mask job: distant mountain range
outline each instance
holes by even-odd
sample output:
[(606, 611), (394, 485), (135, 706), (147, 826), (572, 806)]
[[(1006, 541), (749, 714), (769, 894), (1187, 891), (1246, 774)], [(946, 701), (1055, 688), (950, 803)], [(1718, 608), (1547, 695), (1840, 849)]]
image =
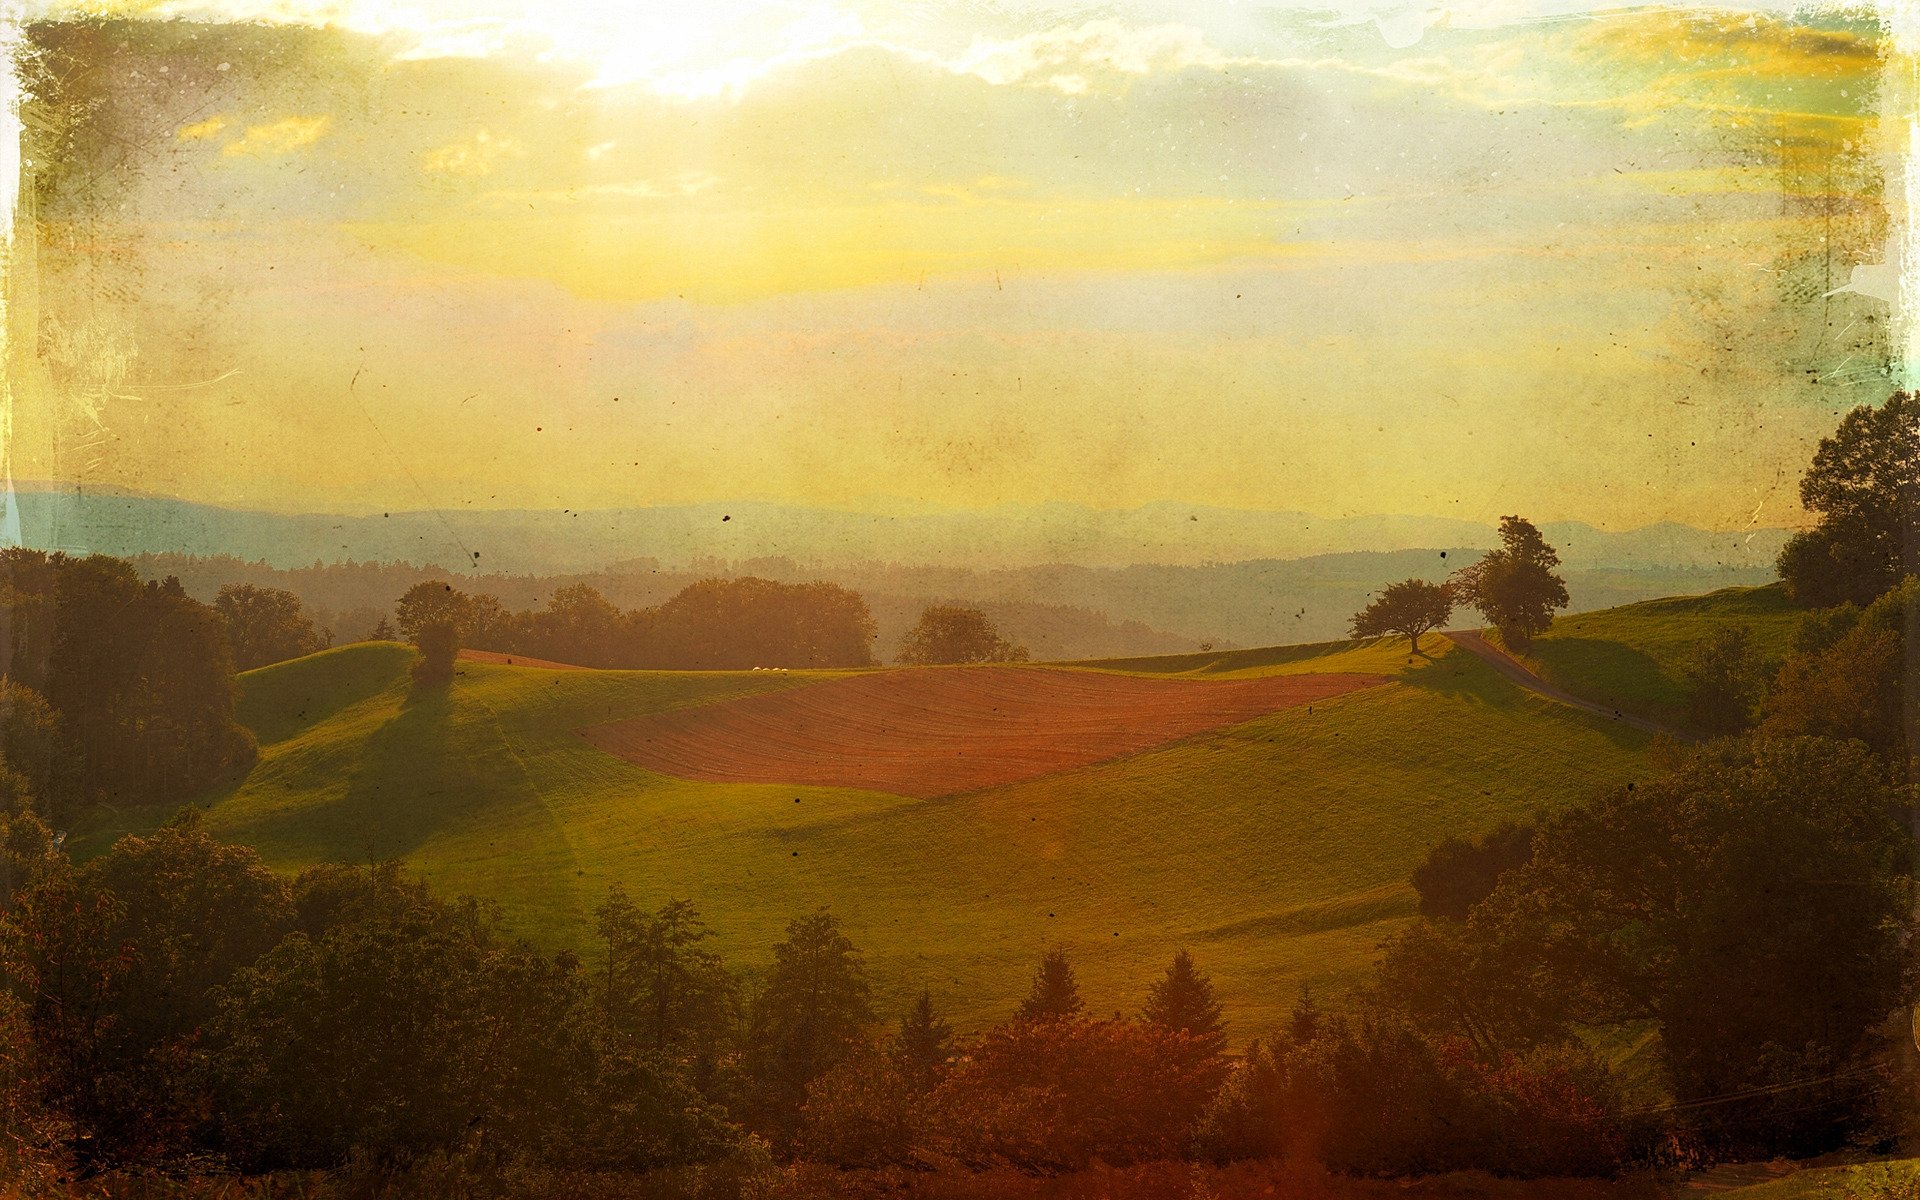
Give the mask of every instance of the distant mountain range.
[[(24, 543), (32, 547), (120, 555), (169, 552), (233, 556), (285, 568), (344, 561), (430, 564), (464, 572), (552, 575), (654, 565), (675, 569), (772, 559), (825, 570), (880, 563), (993, 571), (1061, 564), (1085, 567), (1185, 566), (1418, 549), (1480, 551), (1498, 542), (1492, 525), (1444, 518), (1389, 515), (1332, 517), (1155, 503), (1128, 510), (1100, 510), (1074, 505), (1004, 506), (975, 511), (874, 513), (752, 502), (589, 510), (429, 510), (362, 515), (286, 514), (234, 509), (115, 489), (22, 484), (13, 497)], [(1774, 528), (1724, 533), (1669, 522), (1616, 533), (1578, 522), (1550, 522), (1541, 527), (1570, 569), (1751, 572), (1768, 570), (1790, 531)]]

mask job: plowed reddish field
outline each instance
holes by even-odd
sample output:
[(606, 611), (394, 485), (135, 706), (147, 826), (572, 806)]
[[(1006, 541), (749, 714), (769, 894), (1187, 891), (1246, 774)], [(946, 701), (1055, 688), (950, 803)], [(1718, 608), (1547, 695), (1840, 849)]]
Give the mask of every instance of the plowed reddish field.
[(852, 787), (927, 798), (1029, 779), (1139, 752), (1177, 739), (1247, 721), (1254, 717), (1387, 682), (1384, 677), (1352, 674), (1300, 675), (1230, 680), (1167, 679), (1047, 668), (975, 667), (897, 670), (850, 676), (767, 694), (662, 712), (590, 728), (583, 734), (593, 745), (661, 774), (707, 781)]

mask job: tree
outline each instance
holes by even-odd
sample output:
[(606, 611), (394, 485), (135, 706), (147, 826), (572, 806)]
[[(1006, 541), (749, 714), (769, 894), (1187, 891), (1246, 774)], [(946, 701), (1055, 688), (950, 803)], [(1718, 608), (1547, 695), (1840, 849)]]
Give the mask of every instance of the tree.
[(926, 1091), (939, 1081), (953, 1055), (953, 1032), (950, 1024), (934, 1010), (929, 991), (923, 990), (921, 997), (902, 1019), (893, 1044), (894, 1056), (904, 1077), (918, 1090)]
[(618, 643), (623, 614), (597, 590), (585, 584), (574, 584), (558, 588), (549, 600), (545, 610), (532, 616), (527, 623), (526, 644), (530, 651), (560, 661), (589, 666), (613, 666), (621, 657)]
[(1079, 995), (1074, 971), (1063, 949), (1053, 949), (1045, 953), (1035, 975), (1030, 993), (1017, 1010), (1015, 1019), (1019, 1021), (1060, 1021), (1077, 1019), (1084, 1013), (1084, 1004)]
[(691, 584), (652, 612), (634, 614), (625, 622), (632, 664), (680, 669), (821, 668), (867, 666), (873, 664), (872, 645), (877, 630), (867, 603), (858, 593), (827, 582), (786, 583), (755, 577), (708, 579)]
[(873, 1021), (869, 984), (861, 956), (832, 914), (822, 911), (790, 921), (785, 939), (774, 947), (774, 966), (751, 1008), (745, 1067), (757, 1086), (754, 1102), (763, 1123), (778, 1134), (793, 1131), (809, 1085), (855, 1052)]
[(1195, 1051), (1200, 1057), (1217, 1057), (1226, 1050), (1226, 1039), (1222, 1023), (1222, 1009), (1208, 977), (1196, 968), (1188, 950), (1177, 951), (1164, 977), (1151, 987), (1143, 1016), (1147, 1021), (1188, 1035)]
[(455, 672), (454, 666), (460, 647), (458, 628), (452, 620), (438, 619), (419, 626), (415, 638), (416, 646), (421, 656), (411, 672), (415, 681), (424, 686), (444, 685), (452, 680)]
[(235, 667), (243, 671), (307, 655), (323, 648), (323, 641), (297, 595), (289, 591), (240, 583), (221, 586), (214, 606), (224, 620)]
[(1741, 733), (1752, 725), (1765, 690), (1760, 660), (1752, 644), (1750, 628), (1741, 626), (1720, 629), (1709, 639), (1697, 647), (1683, 670), (1688, 686), (1688, 720), (1694, 728), (1713, 737)]
[(451, 625), (457, 639), (465, 636), (472, 613), (472, 599), (446, 581), (431, 580), (418, 583), (409, 588), (395, 604), (395, 624), (401, 637), (417, 645), (423, 629), (431, 624), (444, 623)]
[[(1804, 1155), (1837, 1145), (1866, 1118), (1873, 1090), (1860, 1065), (1873, 1054), (1874, 1029), (1909, 997), (1907, 936), (1913, 905), (1910, 837), (1901, 820), (1904, 798), (1882, 763), (1857, 744), (1805, 737), (1717, 742), (1698, 748), (1669, 775), (1619, 791), (1553, 819), (1535, 837), (1533, 858), (1475, 910), (1465, 930), (1480, 955), (1518, 956), (1525, 970), (1507, 972), (1540, 999), (1498, 1007), (1551, 1004), (1568, 1020), (1592, 1025), (1650, 1019), (1658, 1025), (1677, 1102), (1746, 1095), (1755, 1099), (1703, 1105), (1696, 1118), (1706, 1136), (1731, 1153)], [(1437, 962), (1432, 974), (1470, 982), (1478, 972), (1471, 959)], [(1826, 1094), (1775, 1095), (1830, 1075), (1843, 1077)]]
[(368, 633), (366, 640), (371, 641), (393, 641), (398, 640), (399, 635), (386, 615), (381, 615)]
[(1908, 628), (1920, 606), (1920, 581), (1909, 580), (1859, 611), (1844, 605), (1802, 626), (1799, 649), (1784, 663), (1765, 702), (1760, 732), (1767, 737), (1815, 736), (1860, 740), (1890, 762), (1901, 765), (1920, 749), (1920, 708), (1909, 709), (1908, 700), (1920, 687), (1908, 649)]
[(904, 637), (897, 656), (899, 662), (918, 665), (1020, 662), (1028, 658), (1027, 650), (1001, 637), (988, 618), (979, 609), (947, 606), (930, 606), (924, 610), (918, 622)]
[(709, 1064), (736, 1012), (739, 986), (718, 954), (705, 944), (711, 934), (691, 902), (671, 899), (653, 914), (642, 913), (617, 886), (596, 914), (608, 954), (605, 1006), (615, 1027), (627, 1032), (653, 1053), (676, 1058), (696, 1057)]
[(1500, 532), (1502, 547), (1488, 553), (1481, 560), (1455, 573), (1448, 583), (1458, 600), (1479, 610), (1499, 631), (1510, 648), (1524, 653), (1533, 638), (1550, 626), (1553, 613), (1571, 603), (1564, 581), (1555, 571), (1560, 558), (1532, 523), (1518, 516), (1502, 517)]
[(1791, 597), (1798, 603), (1819, 608), (1847, 600), (1863, 606), (1899, 583), (1904, 575), (1920, 573), (1920, 396), (1898, 391), (1877, 409), (1863, 405), (1849, 412), (1833, 435), (1822, 440), (1799, 488), (1803, 506), (1821, 517), (1814, 529), (1795, 535), (1783, 549), (1776, 565)]
[(60, 747), (42, 795), (47, 818), (57, 826), (96, 803), (131, 804), (178, 803), (214, 785), (254, 758), (254, 739), (234, 718), (236, 691), (231, 654), (219, 614), (188, 596), (177, 578), (143, 582), (129, 562), (101, 556), (75, 559), (53, 554), (43, 564), (46, 570), (16, 573), (15, 585), (30, 577), (52, 589), (54, 623), (42, 694), (55, 715)]
[(149, 836), (125, 838), (78, 870), (43, 868), (40, 885), (21, 895), (3, 935), (26, 988), (30, 1027), (49, 1070), (52, 1092), (83, 1132), (87, 1155), (111, 1162), (176, 1152), (200, 1116), (201, 1104), (189, 1066), (197, 1037), (217, 1008), (213, 991), (275, 944), (290, 926), (292, 913), (286, 883), (262, 864), (253, 850), (216, 843), (202, 829), (194, 809)]
[(1505, 873), (1524, 865), (1532, 856), (1533, 828), (1509, 822), (1476, 841), (1456, 836), (1448, 837), (1433, 848), (1412, 874), (1422, 916), (1465, 921), (1473, 907), (1492, 893)]
[(44, 799), (53, 788), (62, 739), (57, 714), (42, 695), (23, 684), (0, 679), (0, 753), (4, 754), (5, 766), (21, 776), (30, 795)]
[(1225, 1069), (1219, 1059), (1198, 1055), (1188, 1035), (1147, 1021), (1110, 1020), (1016, 1020), (989, 1031), (973, 1044), (934, 1094), (932, 1104), (947, 1152), (967, 1164), (1009, 1163), (1028, 1171), (1080, 1170), (1096, 1159), (1114, 1165), (1176, 1157), (1186, 1150), (1196, 1121), (1219, 1086)]
[(590, 987), (570, 956), (543, 957), (524, 945), (501, 941), (487, 912), (468, 902), (442, 903), (406, 881), (375, 873), (318, 937), (296, 931), (221, 989), (206, 1040), (206, 1074), (212, 1083), (218, 1148), (246, 1166), (334, 1167), (355, 1149), (387, 1161), (440, 1153), (516, 1159), (579, 1170), (637, 1169), (710, 1157), (733, 1141), (732, 1133), (671, 1067), (607, 1034)]
[(1352, 619), (1352, 633), (1355, 638), (1369, 638), (1395, 632), (1409, 636), (1411, 653), (1419, 654), (1419, 637), (1426, 632), (1445, 625), (1451, 616), (1454, 601), (1452, 590), (1445, 586), (1416, 579), (1409, 579), (1386, 587), (1377, 598)]

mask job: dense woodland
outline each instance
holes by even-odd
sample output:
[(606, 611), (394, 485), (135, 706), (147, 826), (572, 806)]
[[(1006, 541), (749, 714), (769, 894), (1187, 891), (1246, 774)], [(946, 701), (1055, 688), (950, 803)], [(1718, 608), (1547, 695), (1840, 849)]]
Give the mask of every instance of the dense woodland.
[[(1036, 962), (1032, 992), (994, 1028), (956, 1034), (931, 991), (904, 1012), (882, 1012), (842, 913), (798, 912), (767, 961), (726, 962), (693, 905), (605, 896), (593, 953), (556, 955), (508, 937), (488, 905), (434, 894), (396, 865), (314, 867), (290, 878), (204, 833), (194, 809), (81, 865), (64, 856), (54, 830), (95, 805), (191, 800), (251, 758), (234, 714), (233, 656), (281, 649), (241, 620), (299, 629), (283, 601), (241, 594), (209, 607), (119, 561), (10, 551), (0, 561), (10, 618), (0, 825), (0, 1161), (22, 1194), (69, 1194), (155, 1171), (184, 1179), (318, 1169), (366, 1194), (806, 1195), (859, 1178), (881, 1191), (924, 1177), (1012, 1171), (1035, 1177), (1154, 1162), (1290, 1161), (1345, 1175), (1417, 1176), (1471, 1167), (1516, 1177), (1588, 1175), (1896, 1144), (1916, 1132), (1911, 1034), (1915, 707), (1906, 703), (1920, 588), (1903, 556), (1920, 541), (1920, 434), (1861, 457), (1846, 439), (1888, 435), (1864, 409), (1821, 448), (1806, 493), (1823, 523), (1782, 557), (1786, 585), (1809, 606), (1787, 661), (1760, 663), (1736, 630), (1699, 646), (1692, 675), (1698, 717), (1723, 737), (1656, 745), (1656, 775), (1536, 822), (1439, 844), (1413, 876), (1423, 914), (1384, 950), (1372, 984), (1346, 996), (1299, 996), (1289, 1023), (1246, 1046), (1228, 1046), (1204, 963), (1182, 952), (1133, 996), (1081, 996), (1067, 953)], [(431, 669), (485, 622), (525, 621), (526, 652), (582, 660), (598, 638), (627, 638), (698, 665), (757, 665), (796, 648), (833, 660), (867, 653), (872, 627), (852, 593), (733, 581), (636, 613), (578, 594), (548, 624), (439, 585), (408, 592), (396, 617)], [(1552, 619), (1552, 549), (1518, 521), (1503, 549), (1446, 597), (1479, 606), (1512, 642)], [(1649, 1039), (1665, 1095), (1630, 1098), (1605, 1049), (1625, 1038)], [(1831, 590), (1831, 562), (1854, 571), (1844, 596)], [(740, 650), (705, 638), (732, 629)], [(450, 686), (428, 668), (417, 687)]]

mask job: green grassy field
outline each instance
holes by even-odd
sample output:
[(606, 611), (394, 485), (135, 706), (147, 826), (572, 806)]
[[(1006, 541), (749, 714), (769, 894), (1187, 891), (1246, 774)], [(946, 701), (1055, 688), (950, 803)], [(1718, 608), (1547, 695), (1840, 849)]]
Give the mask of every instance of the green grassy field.
[(1920, 1159), (1900, 1159), (1888, 1161), (1806, 1168), (1778, 1178), (1717, 1191), (1717, 1195), (1734, 1200), (1920, 1200)]
[(1790, 604), (1780, 584), (1763, 587), (1724, 589), (1704, 596), (1664, 599), (1557, 618), (1550, 629), (1534, 642), (1524, 659), (1537, 673), (1575, 695), (1667, 724), (1684, 728), (1686, 699), (1685, 668), (1695, 649), (1721, 628), (1743, 625), (1751, 629), (1753, 644), (1762, 658), (1776, 664), (1788, 654), (1801, 613)]
[[(1281, 1020), (1304, 981), (1326, 994), (1353, 982), (1414, 907), (1406, 874), (1435, 840), (1583, 800), (1644, 770), (1643, 737), (1519, 690), (1464, 653), (1413, 661), (1393, 642), (1304, 656), (1330, 669), (1392, 670), (1398, 682), (1066, 774), (931, 801), (849, 790), (690, 782), (656, 775), (587, 746), (576, 731), (592, 723), (808, 682), (808, 674), (568, 672), (468, 663), (448, 690), (418, 698), (409, 690), (410, 649), (389, 643), (350, 646), (243, 675), (242, 717), (261, 739), (261, 760), (240, 784), (205, 801), (211, 832), (256, 847), (276, 868), (399, 857), (439, 888), (499, 902), (511, 927), (544, 944), (592, 953), (591, 912), (615, 880), (641, 900), (694, 899), (738, 963), (762, 963), (790, 916), (823, 905), (842, 915), (865, 952), (888, 1011), (925, 985), (964, 1027), (1001, 1019), (1025, 990), (1035, 959), (1049, 945), (1069, 948), (1094, 1011), (1137, 1010), (1146, 986), (1178, 946), (1188, 946), (1221, 986), (1235, 1036), (1252, 1036)], [(72, 838), (77, 855), (100, 852), (118, 833), (152, 828), (166, 812), (122, 811)], [(1276, 653), (1226, 670), (1268, 670), (1303, 658)]]

